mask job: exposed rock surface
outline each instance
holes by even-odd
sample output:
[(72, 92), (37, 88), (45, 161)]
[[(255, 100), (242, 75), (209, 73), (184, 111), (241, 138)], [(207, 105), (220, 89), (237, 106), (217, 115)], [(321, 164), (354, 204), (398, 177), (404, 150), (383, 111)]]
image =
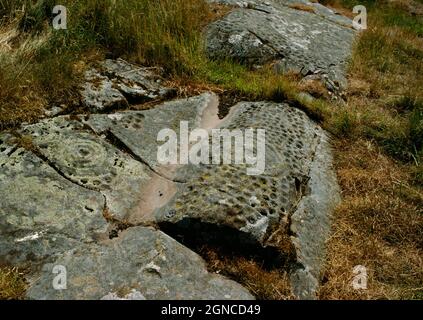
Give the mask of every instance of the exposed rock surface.
[(86, 83), (85, 83), (81, 92), (82, 100), (83, 104), (91, 110), (94, 111), (99, 111), (128, 106), (128, 102), (120, 91), (115, 88), (113, 83), (107, 77), (102, 75), (95, 69), (91, 69), (86, 72), (85, 77)]
[[(303, 112), (285, 103), (259, 102), (242, 102), (233, 107), (225, 119), (218, 119), (218, 97), (212, 93), (165, 102), (150, 110), (113, 112), (117, 108), (128, 109), (129, 103), (167, 99), (174, 91), (165, 87), (157, 69), (138, 67), (119, 59), (104, 61), (86, 73), (86, 83), (81, 92), (84, 105), (95, 114), (76, 116), (60, 116), (22, 127), (17, 133), (31, 141), (31, 149), (18, 147), (11, 134), (0, 134), (0, 261), (21, 266), (31, 264), (30, 287), (27, 296), (32, 299), (252, 299), (251, 294), (237, 283), (207, 272), (204, 262), (199, 256), (172, 238), (191, 238), (198, 242), (216, 241), (242, 251), (249, 246), (289, 258), (292, 287), (296, 296), (307, 299), (314, 298), (318, 287), (332, 210), (339, 200), (339, 191), (332, 165), (331, 152), (327, 134)], [(317, 3), (305, 1), (249, 1), (219, 0), (237, 7), (225, 17), (209, 26), (206, 31), (207, 52), (211, 58), (233, 58), (251, 65), (261, 65), (272, 61), (281, 72), (292, 70), (304, 75), (322, 79), (331, 91), (340, 91), (346, 86), (345, 69), (355, 33), (350, 20)], [(159, 131), (170, 128), (178, 135), (183, 121), (190, 130), (201, 128), (210, 133), (215, 128), (232, 130), (265, 129), (265, 140), (255, 139), (251, 151), (257, 156), (259, 144), (265, 148), (265, 170), (255, 175), (248, 175), (248, 164), (161, 165), (157, 158)], [(62, 264), (67, 270), (67, 290), (55, 290), (52, 285), (53, 267)], [(51, 116), (62, 114), (61, 110), (52, 110)], [(153, 224), (163, 231), (147, 228)]]
[[(205, 242), (217, 240), (243, 248), (250, 246), (264, 250), (271, 248), (293, 259), (292, 283), (295, 294), (302, 298), (313, 298), (318, 287), (325, 243), (330, 225), (330, 214), (338, 200), (338, 188), (331, 164), (331, 154), (325, 132), (303, 112), (284, 103), (256, 102), (243, 102), (233, 107), (229, 115), (223, 120), (218, 119), (218, 98), (214, 94), (206, 93), (196, 97), (166, 102), (151, 110), (118, 112), (113, 114), (73, 117), (61, 116), (23, 127), (20, 133), (31, 138), (35, 154), (14, 146), (9, 135), (2, 135), (0, 164), (2, 168), (0, 176), (0, 225), (5, 236), (0, 240), (2, 261), (17, 264), (29, 261), (48, 262), (41, 271), (37, 271), (28, 296), (32, 298), (133, 299), (244, 298), (252, 296), (232, 282), (207, 274), (199, 257), (164, 234), (133, 225), (156, 223), (172, 235), (182, 235)], [(173, 129), (177, 134), (182, 120), (186, 121), (190, 128), (244, 130), (251, 128), (266, 130), (266, 141), (254, 140), (253, 153), (257, 154), (257, 142), (265, 146), (265, 171), (257, 175), (247, 175), (248, 166), (243, 164), (164, 166), (157, 162), (157, 133), (163, 129)], [(58, 291), (51, 287), (52, 265), (64, 264), (69, 270), (69, 290)], [(119, 236), (119, 226), (131, 227)], [(160, 269), (146, 271), (151, 262)], [(162, 258), (159, 247), (166, 251), (167, 260)], [(104, 242), (109, 235), (115, 239)]]
[[(339, 200), (336, 178), (331, 167), (331, 154), (326, 135), (323, 130), (307, 117), (305, 113), (285, 104), (259, 102), (255, 103), (245, 102), (233, 107), (236, 111), (220, 126), (229, 130), (255, 128), (266, 129), (266, 140), (254, 142), (265, 144), (266, 157), (265, 170), (262, 174), (249, 176), (246, 165), (212, 165), (190, 166), (180, 169), (178, 175), (188, 182), (180, 186), (179, 190), (173, 201), (157, 212), (157, 220), (167, 228), (174, 229), (175, 234), (196, 235), (202, 242), (217, 241), (228, 244), (237, 244), (240, 249), (249, 244), (253, 246), (258, 244), (265, 248), (272, 247), (283, 250), (284, 255), (295, 255), (297, 261), (310, 279), (296, 281), (297, 295), (306, 298), (314, 296), (324, 258), (324, 244), (329, 232), (330, 224), (330, 213)], [(257, 144), (253, 151), (257, 152)]]
[[(23, 127), (19, 132), (26, 139), (31, 141), (33, 152), (17, 147), (11, 134), (2, 134), (0, 141), (0, 165), (2, 169), (0, 176), (0, 227), (2, 232), (0, 262), (31, 267), (29, 299), (122, 299), (249, 299), (253, 298), (250, 293), (234, 282), (207, 272), (203, 261), (199, 256), (162, 233), (141, 227), (132, 227), (127, 224), (129, 218), (150, 212), (149, 219), (139, 219), (145, 222), (151, 221), (153, 211), (167, 202), (176, 191), (172, 187), (174, 182), (155, 173), (150, 167), (157, 167), (152, 156), (149, 163), (136, 155), (136, 144), (133, 151), (108, 136), (114, 131), (118, 135), (119, 128), (135, 130), (122, 136), (122, 140), (129, 143), (125, 138), (131, 133), (139, 138), (152, 154), (156, 154), (157, 142), (154, 138), (160, 128), (178, 128), (180, 121), (186, 120), (193, 126), (207, 126), (204, 115), (211, 112), (217, 120), (217, 97), (211, 94), (165, 103), (151, 111), (132, 111), (110, 115), (94, 115), (91, 122), (88, 118), (61, 116)], [(55, 265), (64, 265), (69, 273), (69, 285), (66, 291), (55, 290), (52, 286), (52, 279), (57, 275), (51, 272)], [(144, 128), (145, 123), (133, 120), (146, 118), (148, 120), (161, 119), (154, 127)], [(119, 119), (121, 121), (109, 123), (110, 127), (98, 128), (101, 119)], [(120, 225), (130, 228), (119, 236)], [(138, 144), (138, 151), (142, 149), (142, 144)], [(114, 240), (106, 241), (110, 236)]]
[(91, 110), (95, 112), (127, 107), (130, 102), (142, 102), (169, 97), (175, 90), (162, 86), (162, 79), (157, 72), (158, 70), (154, 68), (146, 68), (133, 65), (121, 59), (115, 60), (108, 59), (100, 63), (98, 68), (94, 68), (87, 71), (85, 75), (86, 82), (81, 91), (82, 100), (83, 104)]
[[(166, 102), (152, 109), (143, 111), (137, 111), (121, 112), (109, 115), (105, 115), (99, 114), (91, 116), (83, 122), (88, 125), (98, 134), (111, 133), (124, 144), (136, 155), (141, 158), (152, 168), (160, 172), (164, 175), (169, 174), (157, 163), (157, 147), (163, 143), (157, 141), (158, 132), (167, 128), (179, 133), (181, 121), (186, 121), (190, 128), (197, 128), (209, 126), (202, 119), (210, 119), (209, 122), (219, 122), (218, 115), (218, 99), (216, 95), (211, 93), (206, 93), (199, 96), (171, 101)], [(212, 113), (210, 116), (207, 115), (208, 111)]]
[(351, 48), (356, 31), (352, 29), (352, 21), (319, 4), (306, 1), (245, 1), (224, 0), (220, 1), (213, 1), (239, 6), (220, 20), (211, 24), (206, 31), (206, 49), (209, 56), (215, 59), (225, 59), (229, 57), (250, 65), (262, 65), (269, 62), (274, 62), (277, 70), (283, 72), (292, 71), (305, 76), (312, 74), (318, 74), (329, 90), (336, 92), (342, 91), (347, 85), (345, 73), (346, 65), (351, 54)]
[(77, 186), (61, 176), (51, 167), (33, 154), (13, 144), (10, 135), (0, 134), (0, 233), (0, 261), (15, 264), (37, 263), (62, 251), (70, 249), (79, 243), (90, 243), (106, 236), (107, 224), (103, 216), (104, 199), (100, 193)]
[[(252, 295), (245, 289), (238, 284), (217, 275), (208, 273), (204, 261), (197, 255), (162, 232), (142, 227), (133, 227), (124, 232), (117, 238), (96, 245), (84, 246), (63, 253), (54, 263), (45, 265), (41, 276), (30, 287), (27, 296), (32, 299), (137, 299), (171, 300), (188, 299), (208, 299), (225, 300), (229, 299), (246, 300), (253, 299)], [(52, 281), (56, 275), (51, 271), (55, 265), (65, 266), (67, 271), (67, 290), (55, 290), (52, 286)]]
[(118, 90), (124, 94), (129, 100), (142, 101), (166, 98), (174, 92), (174, 89), (169, 88), (162, 86), (163, 79), (160, 76), (161, 71), (157, 68), (147, 68), (133, 65), (121, 59), (115, 60), (107, 59), (100, 64), (100, 70), (114, 82)]
[(149, 181), (154, 173), (141, 163), (135, 160), (106, 141), (84, 128), (82, 123), (75, 120), (71, 120), (66, 116), (45, 120), (37, 124), (26, 126), (21, 133), (31, 136), (34, 144), (53, 167), (69, 180), (82, 187), (100, 192), (104, 195), (107, 201), (107, 207), (112, 218), (123, 220), (129, 212), (139, 201), (141, 186)]

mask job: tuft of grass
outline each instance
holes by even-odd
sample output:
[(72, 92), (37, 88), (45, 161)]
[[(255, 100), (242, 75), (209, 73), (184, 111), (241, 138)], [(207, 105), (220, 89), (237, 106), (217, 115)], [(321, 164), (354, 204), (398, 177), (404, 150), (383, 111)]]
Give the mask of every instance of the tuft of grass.
[(355, 127), (357, 120), (353, 117), (356, 116), (352, 113), (348, 113), (350, 112), (343, 111), (334, 119), (334, 123), (332, 125), (332, 133), (334, 133), (339, 137), (351, 137), (354, 133)]
[(23, 299), (26, 292), (26, 288), (27, 284), (24, 278), (24, 274), (17, 268), (5, 267), (0, 267), (0, 300), (19, 300)]
[(377, 126), (372, 127), (368, 129), (367, 134), (370, 137), (376, 140), (385, 150), (389, 154), (397, 159), (407, 162), (414, 162), (417, 166), (421, 163), (423, 152), (423, 105), (419, 102), (413, 102), (413, 104), (409, 104), (410, 98), (405, 98), (400, 100), (400, 102), (408, 104), (396, 105), (397, 108), (409, 108), (409, 109), (405, 116), (396, 115), (391, 118), (395, 121), (382, 123)]
[(289, 7), (290, 8), (297, 10), (304, 11), (312, 13), (315, 13), (315, 9), (311, 6), (306, 5), (301, 3), (292, 3), (294, 4), (290, 4)]

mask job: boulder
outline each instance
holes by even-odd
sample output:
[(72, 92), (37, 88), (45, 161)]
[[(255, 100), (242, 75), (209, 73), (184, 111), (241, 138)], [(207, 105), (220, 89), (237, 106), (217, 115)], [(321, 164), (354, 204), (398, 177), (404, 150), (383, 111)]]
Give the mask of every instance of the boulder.
[(346, 66), (351, 55), (351, 49), (356, 32), (352, 27), (352, 21), (319, 4), (306, 1), (239, 1), (225, 0), (220, 2), (239, 6), (221, 19), (209, 25), (205, 33), (206, 39), (206, 50), (209, 57), (213, 59), (227, 59), (228, 57), (249, 65), (262, 65), (268, 63), (274, 63), (277, 72), (294, 72), (306, 76), (312, 74), (319, 75), (321, 79), (329, 90), (338, 93), (347, 87), (346, 72)]
[[(326, 133), (303, 112), (284, 103), (256, 102), (243, 102), (234, 107), (234, 112), (219, 126), (230, 130), (262, 129), (266, 132), (265, 141), (257, 141), (253, 151), (257, 154), (257, 143), (265, 144), (265, 169), (263, 173), (255, 175), (247, 175), (248, 166), (244, 164), (186, 166), (177, 170), (177, 176), (188, 183), (179, 185), (178, 191), (170, 203), (157, 211), (156, 219), (163, 230), (172, 235), (207, 243), (217, 242), (224, 247), (231, 246), (243, 251), (249, 248), (261, 248), (262, 252), (268, 252), (272, 248), (291, 262), (300, 266), (299, 270), (307, 270), (314, 282), (318, 282), (324, 258), (324, 244), (329, 233), (331, 213), (339, 201), (339, 190), (332, 167), (331, 152)], [(302, 289), (301, 296), (314, 296), (316, 288), (307, 280), (303, 280), (312, 288)]]
[[(119, 299), (180, 300), (250, 300), (254, 298), (248, 291), (238, 284), (221, 276), (207, 272), (204, 261), (196, 254), (163, 233), (149, 228), (135, 227), (127, 230), (120, 234), (118, 238), (94, 245), (81, 247), (65, 252), (52, 263), (44, 266), (40, 275), (30, 285), (27, 295), (29, 299), (45, 300), (73, 299), (96, 300)], [(66, 290), (55, 290), (52, 285), (54, 277), (58, 275), (51, 272), (58, 264), (66, 269)]]
[(142, 67), (131, 64), (121, 59), (115, 60), (108, 59), (100, 62), (98, 67), (87, 70), (85, 74), (85, 82), (81, 91), (82, 101), (85, 106), (93, 112), (101, 112), (128, 107), (130, 103), (138, 103), (165, 98), (170, 96), (174, 93), (174, 89), (168, 88), (162, 85), (163, 80), (158, 73), (159, 69)]

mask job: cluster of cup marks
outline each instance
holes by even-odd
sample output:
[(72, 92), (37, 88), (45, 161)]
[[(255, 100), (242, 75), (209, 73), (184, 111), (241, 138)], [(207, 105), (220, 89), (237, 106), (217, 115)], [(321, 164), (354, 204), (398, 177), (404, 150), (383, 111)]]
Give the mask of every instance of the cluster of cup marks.
[(112, 118), (111, 122), (113, 126), (117, 126), (121, 125), (123, 128), (131, 130), (131, 129), (136, 130), (138, 130), (142, 128), (142, 124), (144, 120), (145, 116), (144, 114), (136, 112), (127, 113), (129, 112), (125, 113), (118, 114), (123, 118), (119, 120), (115, 119), (117, 118)]
[[(253, 128), (254, 129), (266, 129), (266, 169), (264, 174), (248, 176), (246, 172), (247, 165), (202, 165), (201, 172), (198, 179), (190, 182), (186, 190), (176, 202), (175, 208), (194, 215), (207, 212), (213, 217), (220, 213), (227, 222), (228, 215), (233, 216), (233, 224), (238, 227), (244, 227), (247, 223), (254, 224), (265, 215), (272, 222), (278, 223), (281, 217), (286, 216), (292, 208), (298, 193), (297, 176), (304, 176), (306, 167), (305, 161), (307, 155), (302, 139), (306, 133), (305, 126), (309, 121), (304, 113), (285, 105), (266, 103), (254, 103), (247, 105), (238, 117), (230, 122), (228, 130)], [(282, 171), (272, 174), (272, 162), (276, 165), (281, 161), (287, 164)], [(210, 202), (210, 195), (216, 193), (225, 201)], [(257, 151), (255, 141), (254, 150), (255, 155)], [(269, 153), (276, 157), (269, 159)]]
[[(68, 121), (64, 119), (56, 120), (52, 127), (47, 127), (47, 124), (38, 124), (24, 129), (25, 133), (36, 137), (40, 137), (36, 144), (42, 153), (53, 163), (70, 179), (83, 186), (97, 190), (110, 190), (112, 181), (116, 175), (117, 168), (124, 166), (124, 160), (117, 150), (103, 141), (98, 141), (93, 137), (91, 133), (85, 132), (82, 124), (75, 121)], [(64, 139), (58, 139), (59, 134), (62, 138), (64, 133), (69, 133), (70, 135)], [(107, 153), (108, 149), (114, 152)], [(55, 157), (60, 154), (60, 158)]]
[[(276, 48), (264, 54), (254, 54), (251, 63), (265, 63), (278, 57), (290, 57), (290, 61), (289, 65), (295, 65), (299, 67), (303, 75), (318, 74), (322, 76), (331, 77), (333, 69), (345, 68), (345, 59), (339, 60), (339, 67), (328, 61), (327, 56), (330, 55), (335, 56), (336, 51), (341, 58), (347, 52), (348, 42), (345, 38), (345, 32), (350, 32), (348, 26), (344, 26), (333, 23), (329, 24), (323, 20), (319, 24), (319, 30), (324, 33), (330, 35), (326, 37), (319, 36), (318, 47), (313, 45), (313, 35), (312, 30), (305, 32), (307, 38), (302, 37), (297, 40), (304, 42), (302, 46), (292, 46), (292, 40), (289, 36), (279, 32), (274, 33), (278, 36), (268, 32), (267, 28), (263, 29), (261, 33), (261, 37), (267, 40), (267, 43), (273, 43), (272, 48)], [(218, 21), (223, 30), (230, 30), (234, 28), (234, 23), (239, 30), (247, 29), (246, 33), (249, 33), (247, 26), (244, 21), (255, 21), (262, 17), (263, 12), (247, 11), (233, 11), (230, 21), (226, 20)], [(279, 30), (280, 18), (276, 15), (265, 15), (266, 19), (272, 25), (274, 30)], [(295, 21), (304, 21), (303, 13), (299, 13), (294, 10), (290, 14), (294, 16), (288, 20)], [(303, 28), (308, 27), (306, 21), (303, 23), (299, 23), (296, 28)], [(339, 32), (334, 32), (333, 28), (338, 28)], [(336, 78), (329, 81), (336, 83)], [(333, 43), (338, 43), (338, 46), (334, 46)], [(303, 45), (308, 46), (306, 51)]]

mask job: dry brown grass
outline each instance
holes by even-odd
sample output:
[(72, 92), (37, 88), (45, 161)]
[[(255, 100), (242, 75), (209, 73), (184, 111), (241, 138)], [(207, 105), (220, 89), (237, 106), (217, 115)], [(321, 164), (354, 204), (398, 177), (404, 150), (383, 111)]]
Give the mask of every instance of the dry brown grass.
[(233, 6), (229, 5), (225, 5), (217, 3), (212, 3), (208, 6), (210, 6), (211, 16), (210, 14), (208, 23), (209, 22), (213, 20), (217, 20), (223, 17), (229, 13), (233, 8)]
[(291, 292), (288, 273), (283, 268), (268, 270), (263, 264), (252, 259), (248, 259), (244, 257), (234, 256), (230, 256), (223, 254), (218, 250), (208, 247), (203, 247), (198, 250), (208, 263), (209, 270), (227, 276), (243, 285), (259, 300), (282, 300), (295, 299)]
[(19, 300), (23, 299), (26, 291), (26, 283), (24, 278), (24, 274), (16, 268), (6, 267), (0, 267), (0, 300)]
[[(421, 100), (423, 83), (423, 45), (417, 31), (385, 24), (381, 14), (370, 15), (369, 29), (363, 32), (356, 44), (350, 69), (350, 86), (347, 93), (347, 103), (336, 110), (330, 105), (327, 110), (324, 127), (339, 136), (335, 143), (335, 163), (344, 201), (334, 214), (333, 233), (328, 243), (328, 259), (324, 276), (325, 280), (320, 293), (320, 299), (423, 299), (423, 187), (415, 178), (416, 162), (421, 166), (418, 149), (412, 158), (410, 145), (415, 144), (416, 137), (410, 136), (410, 105), (398, 102), (405, 98), (415, 102)], [(368, 290), (353, 290), (351, 282), (354, 276), (353, 268), (358, 265), (364, 265), (368, 271)], [(328, 1), (337, 6), (342, 1)]]
[(31, 78), (25, 79), (27, 75), (16, 75), (21, 78), (17, 83), (14, 79), (7, 79), (5, 78), (15, 77), (8, 73), (7, 68), (0, 68), (0, 89), (2, 92), (0, 100), (0, 130), (5, 128), (17, 126), (23, 122), (29, 122), (39, 118), (42, 116), (44, 108), (46, 105), (46, 100), (33, 85)]
[(307, 79), (309, 80), (303, 80), (299, 82), (299, 90), (302, 91), (309, 93), (311, 95), (316, 98), (322, 98), (327, 99), (329, 98), (328, 91), (320, 80)]
[[(336, 166), (343, 197), (343, 202), (335, 213), (332, 236), (328, 243), (328, 260), (324, 277), (325, 281), (320, 293), (320, 299), (395, 299), (418, 298), (423, 292), (423, 189), (411, 186), (408, 170), (381, 153), (372, 143), (364, 141), (353, 143), (349, 141), (339, 141), (336, 145)], [(359, 291), (352, 289), (353, 268), (358, 265), (364, 265), (368, 270), (368, 290)]]
[(332, 0), (328, 1), (318, 1), (323, 4), (329, 8), (351, 19), (354, 18), (355, 14), (353, 12), (350, 8), (345, 8), (340, 2), (340, 1), (335, 0)]
[(412, 15), (419, 16), (423, 16), (423, 3), (418, 2), (413, 0), (389, 0), (390, 3), (407, 12)]
[[(423, 40), (418, 36), (397, 27), (386, 27), (376, 24), (367, 31), (363, 33), (354, 53), (352, 66), (350, 73), (354, 79), (365, 79), (370, 85), (370, 90), (375, 98), (385, 96), (403, 95), (412, 89), (422, 88), (423, 84), (422, 69), (423, 71)], [(413, 93), (422, 97), (423, 93), (418, 89)]]

